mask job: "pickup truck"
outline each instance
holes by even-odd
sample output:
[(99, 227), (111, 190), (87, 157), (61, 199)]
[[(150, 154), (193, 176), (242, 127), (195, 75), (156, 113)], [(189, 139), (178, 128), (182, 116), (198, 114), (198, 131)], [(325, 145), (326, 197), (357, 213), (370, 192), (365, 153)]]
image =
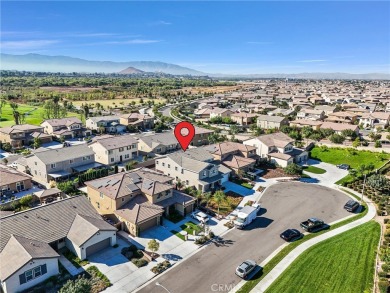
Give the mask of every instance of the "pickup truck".
[(301, 223), (300, 224), (301, 227), (306, 231), (311, 232), (318, 231), (324, 228), (325, 226), (325, 222), (317, 218), (309, 218), (308, 220)]

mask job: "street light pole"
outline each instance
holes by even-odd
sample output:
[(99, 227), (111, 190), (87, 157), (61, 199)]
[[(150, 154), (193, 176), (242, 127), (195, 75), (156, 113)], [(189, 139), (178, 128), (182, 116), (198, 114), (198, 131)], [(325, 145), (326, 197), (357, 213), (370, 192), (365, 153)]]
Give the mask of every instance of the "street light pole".
[(156, 282), (155, 285), (158, 286), (162, 287), (164, 289), (169, 293), (172, 293), (170, 291), (161, 284), (158, 282)]

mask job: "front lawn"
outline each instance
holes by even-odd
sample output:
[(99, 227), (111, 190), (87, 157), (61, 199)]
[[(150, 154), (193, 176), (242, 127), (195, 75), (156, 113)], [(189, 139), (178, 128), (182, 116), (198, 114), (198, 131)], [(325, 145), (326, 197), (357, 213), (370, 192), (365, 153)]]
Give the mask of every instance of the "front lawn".
[(202, 230), (201, 227), (200, 227), (191, 221), (190, 221), (180, 226), (181, 229), (185, 231), (190, 235), (194, 235), (193, 232), (199, 233)]
[(362, 164), (367, 165), (373, 163), (376, 169), (385, 164), (386, 161), (390, 159), (390, 153), (382, 153), (366, 151), (361, 151), (349, 148), (335, 148), (319, 147), (317, 146), (312, 149), (311, 154), (311, 158), (319, 160), (328, 163), (336, 165), (341, 164), (348, 164), (351, 168), (356, 169)]
[(317, 292), (325, 293), (364, 292), (371, 292), (373, 286), (374, 268), (376, 252), (380, 235), (380, 225), (373, 220), (367, 223), (334, 237), (324, 241), (310, 248), (296, 259), (288, 269), (270, 286), (266, 292), (289, 292), (293, 293), (298, 292), (306, 293)]
[(184, 241), (185, 241), (185, 239), (184, 235), (183, 235), (179, 232), (175, 230), (171, 230), (170, 232), (178, 237)]
[[(241, 195), (232, 191), (229, 191), (225, 193), (226, 197), (226, 201), (222, 202), (219, 207), (219, 214), (225, 216), (229, 214), (239, 205), (243, 198)], [(218, 213), (218, 205), (215, 201), (214, 199), (211, 199), (208, 205), (208, 207), (216, 213)]]
[(322, 174), (326, 173), (326, 169), (325, 171), (324, 169), (312, 166), (306, 166), (308, 167), (303, 167), (303, 170), (311, 173), (318, 174)]

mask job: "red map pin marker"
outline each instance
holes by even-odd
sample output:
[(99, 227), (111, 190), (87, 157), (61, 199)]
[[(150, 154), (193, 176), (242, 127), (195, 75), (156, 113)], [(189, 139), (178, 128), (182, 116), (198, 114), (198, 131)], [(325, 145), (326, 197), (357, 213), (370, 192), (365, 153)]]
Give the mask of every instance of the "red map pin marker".
[(184, 121), (177, 124), (174, 130), (174, 134), (179, 143), (185, 152), (191, 142), (195, 134), (195, 128), (190, 122)]

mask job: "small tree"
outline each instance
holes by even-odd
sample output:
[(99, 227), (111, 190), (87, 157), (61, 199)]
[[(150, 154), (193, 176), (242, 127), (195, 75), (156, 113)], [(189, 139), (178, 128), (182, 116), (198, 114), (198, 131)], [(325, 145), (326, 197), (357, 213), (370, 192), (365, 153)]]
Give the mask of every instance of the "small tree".
[(374, 144), (375, 148), (381, 148), (382, 146), (381, 141), (380, 140), (376, 140), (375, 142), (375, 146)]
[(340, 135), (335, 133), (335, 134), (330, 135), (329, 138), (329, 139), (332, 143), (341, 144), (344, 142), (345, 138), (344, 136)]
[(33, 146), (35, 150), (36, 149), (40, 147), (41, 145), (41, 139), (37, 137), (35, 137), (33, 142)]
[(148, 249), (152, 251), (152, 258), (154, 257), (154, 253), (157, 251), (158, 251), (160, 244), (156, 239), (153, 239), (148, 242)]
[(183, 187), (183, 183), (182, 182), (179, 178), (176, 183), (176, 189), (179, 190)]
[(216, 191), (213, 197), (218, 206), (218, 214), (219, 216), (220, 204), (226, 200), (226, 196), (224, 192), (220, 190)]
[(298, 175), (302, 174), (302, 167), (301, 167), (298, 165), (294, 163), (290, 164), (286, 167), (284, 169), (285, 172), (290, 175)]
[(1, 146), (2, 149), (7, 152), (11, 151), (12, 147), (10, 143), (6, 142), (7, 143), (2, 143)]
[(356, 148), (361, 145), (361, 142), (359, 138), (357, 137), (353, 142), (352, 144), (354, 148)]

